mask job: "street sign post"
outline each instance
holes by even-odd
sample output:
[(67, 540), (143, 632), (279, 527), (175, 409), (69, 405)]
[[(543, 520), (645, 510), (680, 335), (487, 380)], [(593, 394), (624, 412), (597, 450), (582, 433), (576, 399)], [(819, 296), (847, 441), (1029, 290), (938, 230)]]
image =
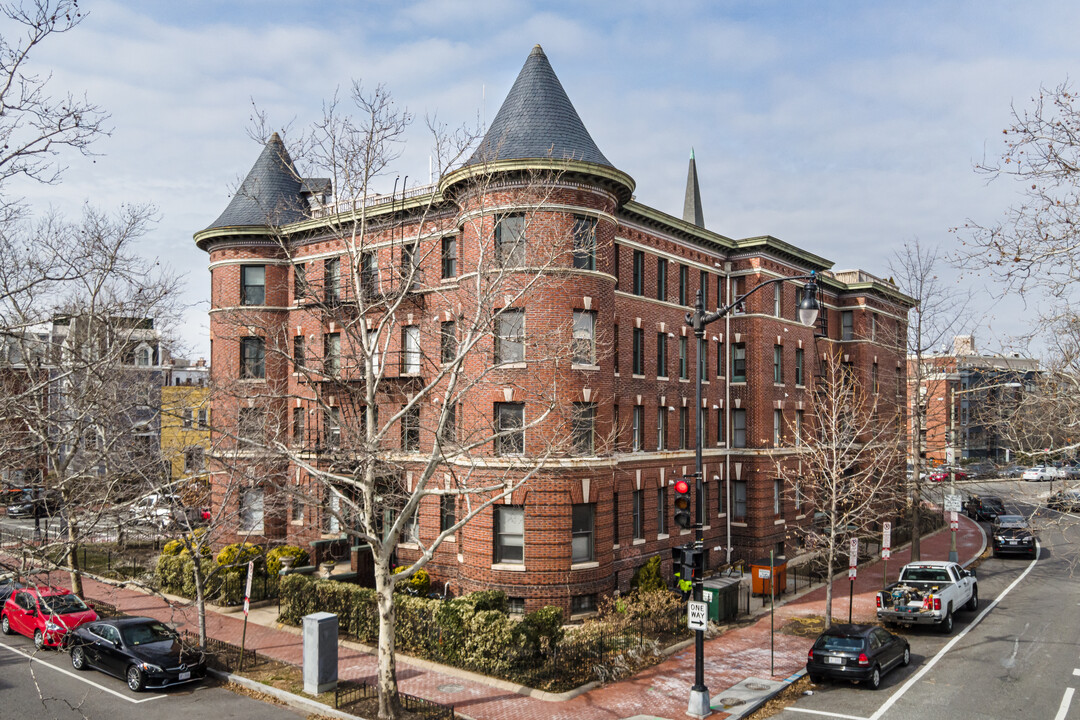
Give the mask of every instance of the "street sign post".
[(962, 496), (955, 494), (950, 495), (946, 495), (944, 499), (944, 509), (945, 511), (954, 513), (962, 511)]
[(883, 561), (883, 589), (888, 583), (887, 566), (888, 560), (891, 556), (891, 522), (887, 521), (883, 523), (883, 528), (881, 556)]
[(850, 541), (849, 556), (849, 625), (852, 621), (853, 593), (854, 582), (857, 575), (858, 551), (859, 542), (857, 537), (852, 537)]
[(688, 602), (688, 619), (687, 623), (690, 630), (701, 631), (707, 630), (707, 618), (708, 604), (705, 602), (692, 600)]

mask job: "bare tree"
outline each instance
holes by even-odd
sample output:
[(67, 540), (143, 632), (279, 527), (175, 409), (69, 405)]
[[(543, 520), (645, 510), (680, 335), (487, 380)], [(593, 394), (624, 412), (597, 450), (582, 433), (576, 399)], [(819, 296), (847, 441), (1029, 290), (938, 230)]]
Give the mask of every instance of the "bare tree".
[(821, 518), (807, 531), (807, 545), (821, 549), (827, 571), (825, 618), (826, 626), (832, 623), (832, 582), (839, 558), (849, 538), (869, 535), (880, 521), (895, 516), (899, 490), (902, 486), (903, 432), (893, 406), (879, 403), (878, 395), (866, 392), (852, 367), (842, 362), (842, 354), (827, 349), (822, 360), (822, 373), (812, 378), (813, 410), (808, 422), (794, 428), (799, 450), (796, 463), (788, 460), (776, 462), (777, 473), (797, 492), (804, 494)]
[(949, 344), (969, 320), (966, 314), (972, 294), (949, 285), (941, 276), (943, 260), (937, 247), (927, 247), (916, 238), (896, 253), (889, 267), (900, 290), (917, 302), (907, 325), (907, 337), (895, 339), (898, 346), (907, 348), (909, 420), (909, 457), (912, 464), (909, 494), (911, 504), (912, 534), (911, 559), (917, 560), (921, 558), (920, 536), (923, 484), (923, 462), (927, 438), (945, 435), (944, 420), (928, 416), (925, 396), (928, 380), (944, 371), (933, 363), (932, 354)]
[[(560, 159), (552, 159), (549, 170), (496, 175), (486, 162), (468, 166), (448, 185), (446, 175), (460, 166), (477, 134), (464, 131), (449, 133), (432, 121), (440, 191), (430, 187), (377, 196), (373, 187), (388, 173), (411, 115), (396, 106), (383, 86), (367, 93), (356, 83), (350, 93), (351, 115), (336, 98), (324, 108), (324, 118), (294, 146), (293, 154), (311, 176), (326, 178), (324, 202), (314, 202), (304, 211), (320, 225), (309, 235), (278, 235), (279, 255), (291, 260), (297, 302), (304, 308), (304, 335), (295, 336), (256, 312), (232, 312), (237, 335), (260, 338), (244, 358), (237, 383), (218, 379), (217, 392), (235, 395), (233, 415), (217, 424), (229, 427), (212, 459), (235, 477), (250, 463), (261, 465), (262, 484), (321, 517), (323, 531), (338, 532), (369, 546), (374, 565), (379, 626), (378, 657), (379, 718), (395, 718), (399, 712), (395, 663), (393, 590), (427, 565), (438, 547), (473, 519), (570, 456), (603, 453), (594, 430), (598, 395), (575, 403), (559, 392), (576, 365), (595, 366), (598, 349), (592, 315), (554, 320), (532, 310), (535, 298), (573, 281), (573, 262), (597, 255), (596, 222), (565, 214), (565, 228), (536, 243), (539, 213), (559, 190)], [(437, 499), (444, 520), (434, 537), (418, 532), (419, 508)], [(318, 266), (299, 255), (301, 243), (317, 239), (334, 249)], [(265, 374), (269, 381), (254, 394), (244, 378)], [(527, 377), (505, 371), (528, 364)], [(491, 388), (502, 392), (493, 414)]]

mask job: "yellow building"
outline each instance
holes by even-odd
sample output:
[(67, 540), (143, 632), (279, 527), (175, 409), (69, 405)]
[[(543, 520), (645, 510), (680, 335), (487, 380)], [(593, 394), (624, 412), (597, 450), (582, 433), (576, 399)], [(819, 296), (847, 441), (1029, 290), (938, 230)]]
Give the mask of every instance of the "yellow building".
[[(211, 447), (210, 416), (209, 369), (201, 358), (193, 367), (183, 360), (176, 359), (164, 375), (167, 383), (161, 389), (161, 447), (163, 458), (170, 464), (170, 477), (177, 491), (184, 495), (191, 491), (198, 495), (209, 489), (209, 476), (206, 470), (205, 457)], [(197, 502), (197, 497), (185, 498), (191, 502)]]

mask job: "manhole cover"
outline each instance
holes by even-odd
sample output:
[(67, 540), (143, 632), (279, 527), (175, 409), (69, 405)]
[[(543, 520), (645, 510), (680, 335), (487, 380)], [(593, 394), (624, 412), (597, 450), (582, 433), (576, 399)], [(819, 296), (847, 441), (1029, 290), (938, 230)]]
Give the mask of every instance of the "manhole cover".
[(465, 687), (457, 684), (445, 684), (438, 686), (438, 690), (445, 693), (454, 693), (463, 691)]
[(743, 687), (749, 690), (756, 691), (765, 691), (770, 689), (770, 686), (760, 683), (747, 682)]
[(719, 699), (719, 703), (726, 709), (732, 707), (740, 705), (745, 704), (745, 700), (735, 697), (723, 697)]

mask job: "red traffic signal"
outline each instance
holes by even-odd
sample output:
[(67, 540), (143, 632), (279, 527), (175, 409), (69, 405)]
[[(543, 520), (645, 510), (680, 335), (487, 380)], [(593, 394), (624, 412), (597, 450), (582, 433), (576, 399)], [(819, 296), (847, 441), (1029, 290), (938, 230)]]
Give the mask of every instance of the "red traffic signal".
[(674, 486), (676, 493), (680, 495), (687, 495), (690, 490), (690, 486), (688, 482), (684, 479), (679, 479)]
[(692, 486), (684, 479), (680, 479), (675, 482), (674, 487), (676, 495), (674, 500), (675, 514), (674, 518), (677, 525), (682, 528), (686, 529), (692, 527), (690, 490)]

